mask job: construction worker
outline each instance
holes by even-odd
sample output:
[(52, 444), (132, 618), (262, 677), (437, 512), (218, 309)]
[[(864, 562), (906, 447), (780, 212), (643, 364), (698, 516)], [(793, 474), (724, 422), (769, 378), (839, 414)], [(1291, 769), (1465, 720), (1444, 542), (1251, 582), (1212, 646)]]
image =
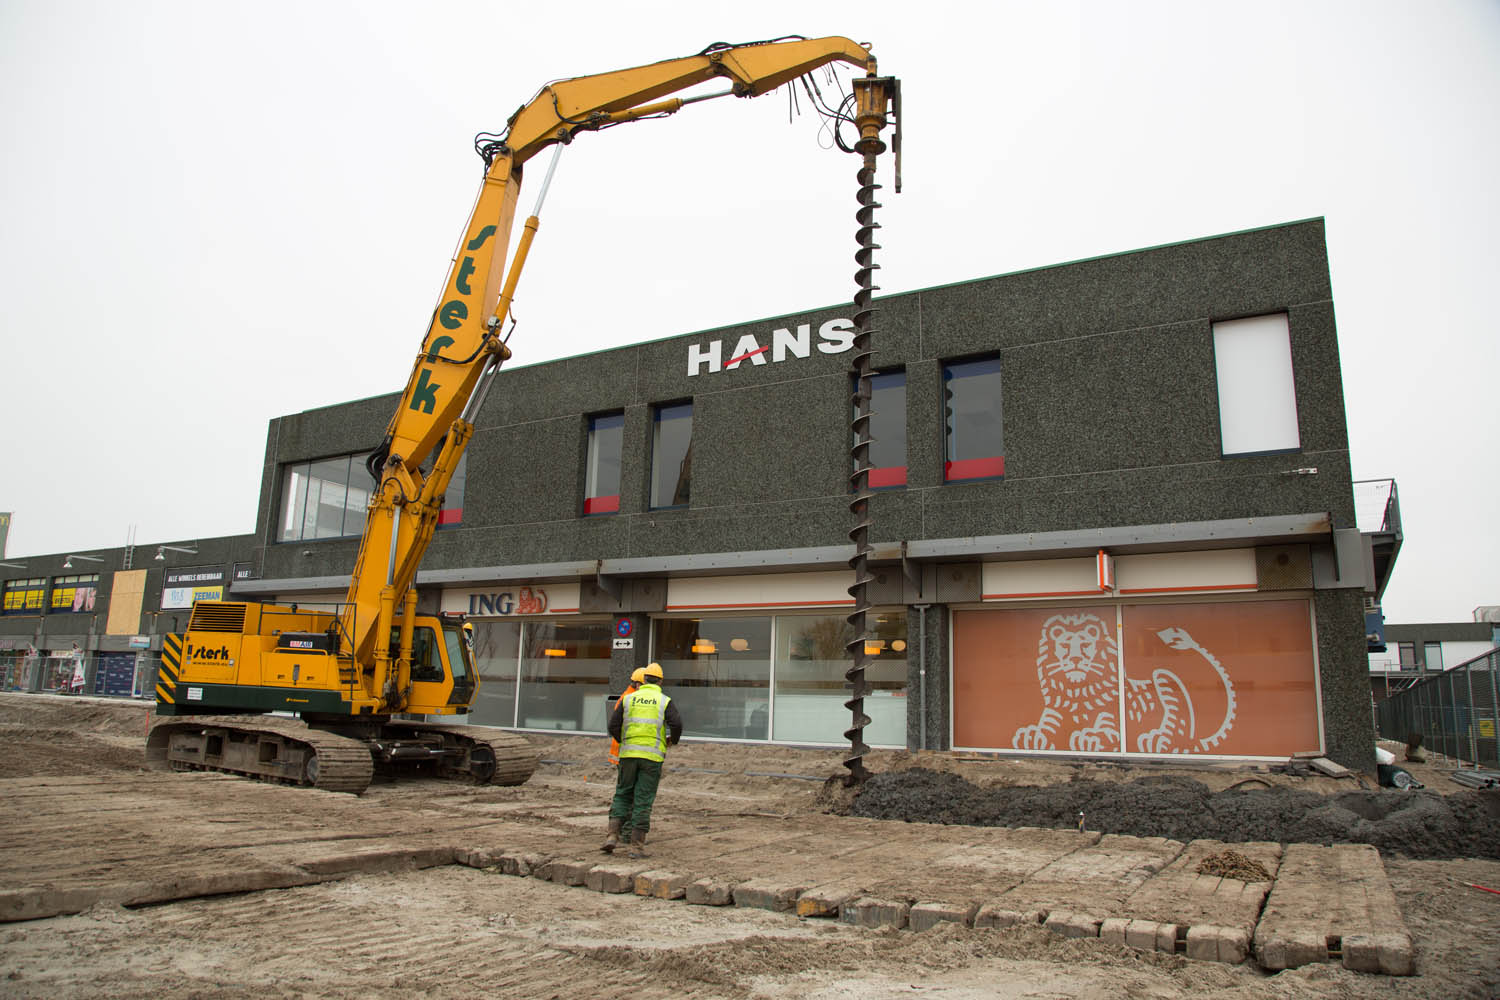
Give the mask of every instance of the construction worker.
[(679, 741), (683, 728), (680, 712), (660, 687), (665, 676), (659, 663), (653, 662), (641, 669), (641, 686), (618, 701), (609, 721), (609, 733), (620, 742), (620, 760), (615, 794), (610, 809), (608, 834), (600, 850), (611, 854), (623, 836), (628, 836), (631, 858), (645, 857), (644, 849), (666, 749)]
[[(635, 692), (642, 681), (644, 668), (637, 668), (631, 675), (631, 682), (622, 693), (620, 698), (622, 698)], [(617, 737), (612, 736), (608, 753), (611, 764), (615, 766), (619, 766), (619, 753), (620, 743)], [(618, 705), (619, 699), (615, 699)]]

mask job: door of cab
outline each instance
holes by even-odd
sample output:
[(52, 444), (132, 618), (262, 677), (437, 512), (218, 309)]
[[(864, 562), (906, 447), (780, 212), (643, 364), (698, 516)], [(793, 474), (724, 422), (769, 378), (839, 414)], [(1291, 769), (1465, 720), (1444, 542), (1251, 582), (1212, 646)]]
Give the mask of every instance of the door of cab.
[[(471, 661), (461, 629), (421, 623), (414, 626), (411, 663), (411, 696), (406, 711), (416, 714), (457, 714), (466, 712), (475, 692), (475, 677), (470, 667)], [(397, 630), (392, 630), (393, 653), (399, 642)]]

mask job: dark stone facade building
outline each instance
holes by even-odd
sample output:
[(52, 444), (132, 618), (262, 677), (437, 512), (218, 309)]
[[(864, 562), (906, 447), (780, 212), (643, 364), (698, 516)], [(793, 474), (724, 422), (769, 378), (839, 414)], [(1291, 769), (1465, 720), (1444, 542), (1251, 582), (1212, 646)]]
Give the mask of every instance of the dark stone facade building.
[[(875, 745), (1092, 755), (1185, 753), (1266, 760), (1317, 750), (1358, 769), (1374, 767), (1363, 600), (1380, 589), (1355, 518), (1333, 302), (1321, 219), (1312, 220), (884, 297), (874, 338), (873, 565), (867, 741)], [(473, 615), (485, 685), (470, 721), (526, 729), (602, 731), (607, 700), (634, 667), (660, 660), (692, 736), (818, 744), (842, 743), (850, 516), (851, 308), (841, 305), (503, 371), (476, 423), (476, 433), (418, 580), (422, 605)], [(325, 606), (343, 599), (370, 482), (362, 467), (397, 403), (394, 394), (272, 420), (255, 535), (215, 541), (231, 596)], [(17, 636), (25, 614), (0, 619)]]

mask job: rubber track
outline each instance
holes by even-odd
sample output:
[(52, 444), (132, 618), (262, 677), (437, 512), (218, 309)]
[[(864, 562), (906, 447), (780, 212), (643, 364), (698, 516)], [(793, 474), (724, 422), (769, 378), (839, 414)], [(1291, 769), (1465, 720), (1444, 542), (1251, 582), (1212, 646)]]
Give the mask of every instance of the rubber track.
[[(368, 786), (373, 776), (373, 762), (369, 749), (362, 741), (310, 728), (299, 720), (276, 717), (259, 717), (252, 723), (242, 716), (204, 716), (195, 718), (158, 722), (149, 732), (147, 746), (147, 764), (155, 769), (172, 769), (172, 764), (167, 759), (167, 748), (171, 733), (211, 728), (219, 728), (248, 733), (270, 732), (313, 748), (318, 765), (318, 778), (313, 787), (323, 790), (359, 795)], [(204, 766), (205, 770), (239, 774), (247, 772)], [(251, 774), (252, 777), (281, 780), (271, 776)]]
[(429, 733), (434, 732), (456, 736), (461, 741), (488, 745), (493, 752), (496, 764), (495, 773), (488, 784), (507, 786), (522, 785), (533, 775), (539, 761), (539, 753), (522, 737), (490, 728), (459, 725), (408, 723), (391, 723), (385, 728), (391, 732)]

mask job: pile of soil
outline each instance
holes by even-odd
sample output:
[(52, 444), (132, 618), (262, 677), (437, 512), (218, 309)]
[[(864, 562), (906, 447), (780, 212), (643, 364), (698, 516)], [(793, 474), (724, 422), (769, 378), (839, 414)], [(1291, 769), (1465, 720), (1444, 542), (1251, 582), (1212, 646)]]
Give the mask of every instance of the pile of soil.
[(1266, 882), (1271, 880), (1271, 875), (1261, 863), (1232, 850), (1226, 850), (1204, 858), (1196, 868), (1198, 873), (1223, 878), (1229, 878), (1245, 882)]
[(1226, 842), (1271, 841), (1286, 843), (1368, 843), (1386, 854), (1422, 859), (1465, 857), (1500, 858), (1500, 838), (1493, 833), (1500, 816), (1500, 790), (1470, 790), (1444, 796), (1428, 791), (1369, 790), (1327, 795), (1297, 789), (1244, 786), (1215, 793), (1198, 781), (1180, 776), (1151, 776), (1124, 783), (1083, 780), (1048, 786), (978, 786), (955, 774), (918, 768), (872, 775), (848, 804), (834, 807), (838, 812), (870, 818), (981, 826), (1078, 828), (1082, 812), (1084, 829), (1108, 833), (1181, 840), (1214, 839)]

